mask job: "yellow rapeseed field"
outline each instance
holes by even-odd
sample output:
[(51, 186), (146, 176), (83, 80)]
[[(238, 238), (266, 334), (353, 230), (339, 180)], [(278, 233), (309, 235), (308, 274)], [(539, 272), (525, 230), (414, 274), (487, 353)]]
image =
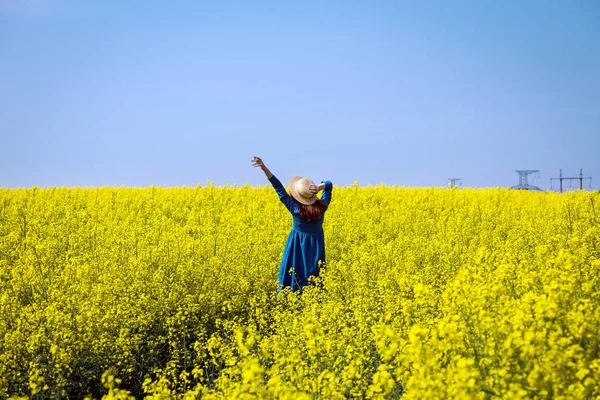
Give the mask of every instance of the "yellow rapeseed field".
[(388, 398), (419, 399), (511, 399), (528, 398), (579, 399), (600, 397), (600, 198), (599, 192), (537, 193), (498, 189), (405, 188), (384, 186), (335, 188), (324, 225), (327, 261), (320, 280), (300, 294), (284, 291), (276, 296), (277, 272), (292, 219), (271, 187), (206, 187), (0, 189), (0, 398), (19, 396), (38, 398), (108, 398), (305, 399)]

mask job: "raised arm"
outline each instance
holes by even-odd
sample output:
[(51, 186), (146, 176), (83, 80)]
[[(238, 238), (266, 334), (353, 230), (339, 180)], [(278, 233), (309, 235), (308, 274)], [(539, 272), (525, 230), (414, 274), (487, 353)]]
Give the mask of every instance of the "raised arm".
[(253, 166), (256, 167), (261, 168), (261, 169), (269, 180), (273, 177), (273, 175), (263, 162), (261, 158), (254, 156), (252, 160), (251, 161)]
[(323, 190), (322, 198), (321, 199), (324, 203), (328, 205), (331, 201), (332, 195), (332, 182), (328, 180), (326, 180), (320, 184), (320, 186), (324, 186), (322, 190)]
[(273, 186), (281, 201), (292, 214), (296, 208), (296, 204), (292, 198), (288, 194), (284, 187), (281, 183), (271, 172), (266, 166), (262, 160), (258, 157), (254, 156), (252, 161), (252, 165), (261, 169), (269, 180)]

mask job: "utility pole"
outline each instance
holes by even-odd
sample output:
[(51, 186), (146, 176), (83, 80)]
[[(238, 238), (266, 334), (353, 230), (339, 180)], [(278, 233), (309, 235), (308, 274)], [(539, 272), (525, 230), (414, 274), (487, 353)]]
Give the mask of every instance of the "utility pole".
[(557, 178), (551, 178), (551, 186), (552, 188), (552, 183), (554, 180), (558, 180), (560, 182), (559, 187), (560, 185), (560, 193), (563, 193), (563, 180), (569, 180), (570, 184), (573, 180), (579, 180), (580, 186), (579, 190), (583, 190), (583, 182), (584, 178), (585, 180), (589, 179), (590, 183), (590, 187), (591, 187), (591, 183), (592, 177), (584, 177), (583, 174), (582, 169), (580, 169), (580, 173), (578, 177), (563, 177), (562, 173), (562, 169), (559, 169), (559, 177)]
[(462, 185), (462, 178), (449, 178), (450, 187), (454, 187)]

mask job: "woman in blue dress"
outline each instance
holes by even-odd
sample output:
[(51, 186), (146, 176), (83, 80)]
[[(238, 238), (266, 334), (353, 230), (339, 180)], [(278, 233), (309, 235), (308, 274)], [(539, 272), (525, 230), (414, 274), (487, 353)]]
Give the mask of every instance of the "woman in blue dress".
[[(318, 185), (308, 178), (296, 176), (289, 181), (290, 192), (289, 196), (281, 183), (269, 170), (260, 158), (255, 156), (252, 161), (253, 166), (261, 168), (273, 186), (281, 201), (291, 213), (293, 218), (293, 227), (288, 237), (281, 263), (278, 280), (278, 292), (283, 287), (290, 287), (292, 291), (296, 291), (307, 285), (310, 276), (318, 277), (320, 266), (325, 263), (325, 254), (323, 226), (324, 215), (331, 201), (332, 185), (331, 181), (325, 181)], [(320, 190), (324, 190), (321, 199), (317, 199), (316, 195)]]

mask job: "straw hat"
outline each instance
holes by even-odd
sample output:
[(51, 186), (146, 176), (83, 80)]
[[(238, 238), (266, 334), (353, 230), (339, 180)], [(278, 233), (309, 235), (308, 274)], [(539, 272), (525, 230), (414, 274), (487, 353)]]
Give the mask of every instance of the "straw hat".
[(289, 184), (291, 195), (299, 202), (305, 205), (311, 205), (315, 203), (317, 199), (316, 195), (308, 190), (309, 186), (310, 185), (315, 183), (309, 178), (299, 176), (295, 176), (290, 180)]

